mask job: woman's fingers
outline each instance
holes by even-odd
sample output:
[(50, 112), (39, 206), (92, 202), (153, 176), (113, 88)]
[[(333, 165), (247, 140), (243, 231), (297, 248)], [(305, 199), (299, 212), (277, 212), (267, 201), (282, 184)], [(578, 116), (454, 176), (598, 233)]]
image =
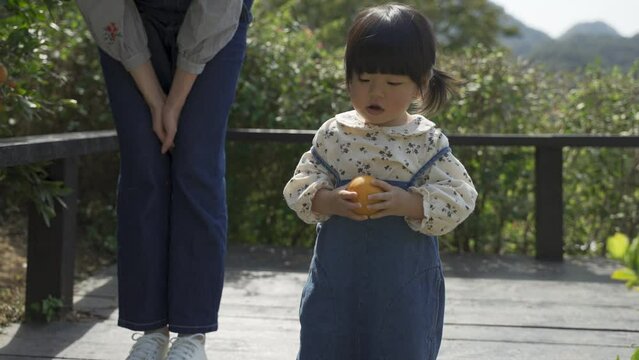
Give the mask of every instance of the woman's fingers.
[(161, 143), (163, 143), (166, 136), (163, 125), (161, 121), (161, 119), (155, 120), (154, 118), (153, 123), (153, 130), (156, 135)]
[(174, 139), (176, 132), (174, 128), (170, 128), (172, 129), (166, 129), (166, 131), (161, 151), (164, 154), (173, 147), (174, 147)]
[(170, 150), (175, 146), (174, 141), (178, 128), (178, 123), (181, 109), (173, 108), (166, 104), (162, 112), (162, 122), (165, 135), (162, 145), (162, 149), (161, 150), (163, 154)]

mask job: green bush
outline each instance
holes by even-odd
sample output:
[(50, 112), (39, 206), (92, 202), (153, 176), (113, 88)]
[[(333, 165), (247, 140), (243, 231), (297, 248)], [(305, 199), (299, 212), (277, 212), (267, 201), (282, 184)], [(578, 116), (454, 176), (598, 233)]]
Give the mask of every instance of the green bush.
[[(276, 128), (315, 129), (337, 112), (347, 108), (348, 103), (343, 84), (341, 61), (337, 52), (328, 50), (321, 46), (314, 31), (293, 19), (291, 5), (285, 5), (276, 12), (265, 12), (257, 5), (255, 12), (256, 21), (251, 29), (246, 60), (237, 93), (236, 102), (229, 120), (230, 127), (241, 128)], [(283, 187), (290, 177), (301, 154), (309, 148), (311, 144), (287, 144), (253, 143), (234, 141), (227, 145), (230, 242), (263, 243), (283, 245), (310, 245), (313, 240), (313, 228), (300, 223), (295, 214), (286, 207), (282, 194)]]
[[(37, 1), (9, 0), (0, 4), (0, 38), (8, 40), (0, 42), (0, 60), (9, 70), (9, 81), (0, 87), (0, 137), (9, 137), (73, 131), (111, 129), (113, 125), (108, 107), (95, 45), (90, 38), (81, 15), (76, 9), (75, 2), (54, 0)], [(110, 154), (95, 161), (93, 156), (81, 158), (79, 220), (85, 233), (97, 238), (96, 229), (107, 238), (114, 232), (115, 219), (111, 212), (99, 210), (103, 217), (94, 219), (96, 202), (106, 209), (115, 203), (115, 179), (117, 175), (117, 154)], [(68, 192), (59, 182), (49, 181), (45, 163), (20, 166), (0, 169), (0, 208), (6, 211), (24, 210), (27, 202), (33, 203), (47, 222), (54, 216), (53, 204)], [(111, 252), (115, 245), (103, 240), (106, 252)]]
[[(430, 14), (439, 28), (447, 17), (461, 28), (461, 37), (446, 36), (450, 46), (442, 48), (437, 66), (463, 80), (461, 96), (440, 113), (430, 116), (448, 134), (518, 133), (611, 134), (639, 135), (639, 111), (638, 64), (627, 71), (592, 66), (573, 72), (553, 72), (512, 59), (506, 51), (490, 46), (499, 29), (492, 27), (484, 33), (470, 35), (478, 18), (492, 19), (495, 14), (483, 1), (473, 1), (460, 10), (452, 5)], [(342, 61), (344, 30), (358, 5), (340, 0), (330, 1), (320, 8), (291, 1), (257, 1), (254, 7), (255, 20), (249, 32), (248, 51), (229, 125), (234, 128), (278, 128), (315, 129), (328, 118), (350, 108), (344, 85)], [(0, 88), (4, 108), (0, 113), (0, 137), (57, 132), (113, 128), (95, 47), (73, 2), (9, 0), (0, 28), (0, 61), (8, 67), (11, 81)], [(534, 148), (505, 148), (456, 146), (453, 152), (464, 162), (480, 193), (475, 213), (453, 233), (441, 238), (447, 251), (534, 254)], [(636, 222), (639, 216), (639, 149), (570, 148), (564, 150), (564, 236), (567, 254), (604, 254), (604, 235), (620, 231), (632, 237), (638, 236)], [(314, 227), (302, 223), (284, 203), (281, 192), (301, 155), (311, 144), (229, 142), (227, 146), (230, 241), (236, 242), (310, 246), (314, 237)], [(81, 160), (80, 220), (87, 237), (111, 254), (114, 249), (115, 218), (113, 209), (118, 155), (107, 154)], [(42, 173), (41, 167), (29, 174), (15, 169), (0, 169), (0, 207), (4, 209), (24, 203), (56, 188), (32, 177)], [(473, 43), (489, 44), (470, 46), (462, 41), (466, 32)], [(30, 193), (13, 190), (35, 183)], [(328, 13), (335, 15), (335, 21), (323, 21)], [(422, 3), (426, 10), (433, 2)], [(446, 15), (458, 10), (456, 17)]]

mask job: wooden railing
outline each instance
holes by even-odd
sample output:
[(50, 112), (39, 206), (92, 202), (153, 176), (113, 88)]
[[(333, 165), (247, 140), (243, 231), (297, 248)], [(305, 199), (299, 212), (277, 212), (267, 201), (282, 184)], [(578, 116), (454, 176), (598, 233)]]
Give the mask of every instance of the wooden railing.
[[(478, 135), (449, 136), (450, 145), (458, 146), (535, 147), (535, 186), (536, 256), (537, 260), (562, 261), (563, 251), (562, 148), (567, 147), (639, 147), (639, 136), (549, 135)], [(41, 301), (49, 296), (62, 299), (65, 308), (71, 309), (73, 299), (73, 282), (76, 234), (77, 192), (73, 191), (65, 199), (66, 209), (56, 205), (56, 215), (48, 228), (33, 206), (29, 209), (28, 234), (26, 305)], [(77, 160), (80, 156), (117, 150), (117, 137), (115, 131), (84, 132), (0, 139), (0, 168), (53, 160), (49, 170), (50, 179), (64, 181), (69, 188), (76, 191), (78, 182)], [(311, 143), (315, 130), (258, 129), (230, 129), (226, 139), (236, 141), (258, 141)]]

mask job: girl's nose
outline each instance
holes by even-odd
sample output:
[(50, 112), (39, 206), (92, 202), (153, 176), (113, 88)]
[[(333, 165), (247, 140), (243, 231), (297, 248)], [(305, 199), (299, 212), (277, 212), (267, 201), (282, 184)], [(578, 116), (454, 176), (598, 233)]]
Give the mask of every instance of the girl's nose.
[(382, 87), (380, 83), (375, 81), (371, 81), (369, 89), (369, 95), (374, 98), (379, 98), (383, 97), (383, 91)]

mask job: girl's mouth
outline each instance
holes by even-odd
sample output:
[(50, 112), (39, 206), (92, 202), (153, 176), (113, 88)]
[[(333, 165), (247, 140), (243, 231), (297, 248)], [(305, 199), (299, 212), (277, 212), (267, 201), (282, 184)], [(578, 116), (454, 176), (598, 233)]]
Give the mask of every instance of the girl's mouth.
[(381, 106), (374, 104), (366, 107), (367, 112), (372, 115), (378, 115), (384, 112), (384, 110)]

